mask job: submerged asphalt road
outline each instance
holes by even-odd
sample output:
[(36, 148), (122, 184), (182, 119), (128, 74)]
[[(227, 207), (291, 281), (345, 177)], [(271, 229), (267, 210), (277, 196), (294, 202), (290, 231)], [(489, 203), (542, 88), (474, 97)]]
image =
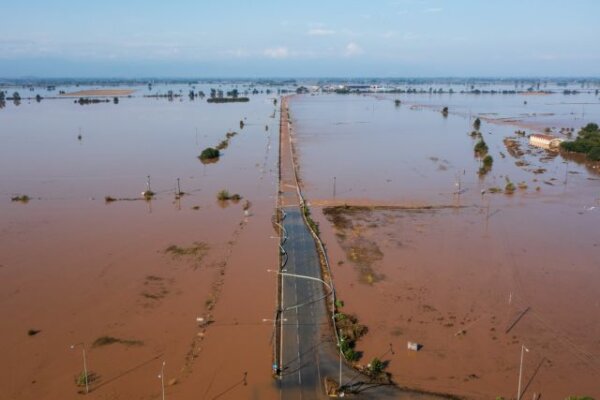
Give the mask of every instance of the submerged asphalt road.
[[(323, 399), (328, 398), (325, 392), (324, 379), (328, 376), (339, 381), (339, 355), (329, 323), (326, 302), (330, 301), (327, 289), (321, 282), (289, 276), (283, 276), (282, 295), (283, 322), (281, 326), (281, 345), (280, 349), (282, 377), (279, 381), (282, 399)], [(321, 278), (319, 259), (314, 241), (297, 206), (285, 208), (286, 218), (282, 221), (288, 237), (283, 246), (288, 255), (288, 261), (284, 269), (285, 273)], [(365, 377), (342, 363), (342, 375), (343, 386), (351, 385), (360, 392), (347, 395), (354, 398), (409, 399), (440, 399), (440, 397), (402, 391), (395, 387), (371, 385), (365, 382)]]
[[(285, 399), (311, 399), (326, 398), (323, 379), (328, 375), (337, 378), (339, 371), (339, 359), (335, 353), (331, 330), (328, 324), (328, 315), (325, 302), (330, 300), (324, 298), (328, 291), (323, 284), (317, 281), (288, 276), (283, 276), (282, 295), (283, 323), (281, 329), (281, 342), (282, 378), (280, 382)], [(304, 222), (298, 207), (285, 208), (286, 217), (283, 222), (288, 238), (283, 247), (288, 255), (288, 261), (284, 269), (286, 273), (320, 278), (321, 274), (319, 261), (314, 241)]]

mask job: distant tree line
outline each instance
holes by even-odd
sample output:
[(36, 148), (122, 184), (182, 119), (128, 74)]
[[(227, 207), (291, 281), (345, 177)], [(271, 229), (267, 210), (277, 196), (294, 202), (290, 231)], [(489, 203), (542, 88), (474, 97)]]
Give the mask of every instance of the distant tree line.
[(248, 102), (250, 99), (247, 97), (212, 97), (207, 99), (208, 104), (209, 103), (222, 103), (241, 102)]
[(80, 97), (79, 99), (74, 101), (74, 103), (78, 103), (80, 105), (85, 105), (103, 103), (107, 103), (111, 101), (108, 99), (88, 98)]

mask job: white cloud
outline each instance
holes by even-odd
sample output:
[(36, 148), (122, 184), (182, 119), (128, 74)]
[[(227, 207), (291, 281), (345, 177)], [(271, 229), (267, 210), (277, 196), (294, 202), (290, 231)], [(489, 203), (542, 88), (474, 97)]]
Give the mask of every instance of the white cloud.
[(288, 51), (287, 47), (284, 47), (280, 46), (282, 47), (269, 48), (265, 49), (263, 53), (266, 57), (277, 59), (281, 59), (286, 58), (289, 56), (289, 49)]
[(335, 31), (330, 29), (318, 28), (314, 28), (309, 30), (307, 33), (310, 36), (327, 36), (334, 35)]
[(436, 7), (432, 8), (428, 8), (423, 11), (425, 13), (438, 13), (443, 11), (443, 8), (439, 7)]
[(356, 56), (360, 55), (364, 53), (363, 49), (357, 44), (353, 42), (351, 42), (347, 44), (345, 48), (344, 55), (348, 57)]

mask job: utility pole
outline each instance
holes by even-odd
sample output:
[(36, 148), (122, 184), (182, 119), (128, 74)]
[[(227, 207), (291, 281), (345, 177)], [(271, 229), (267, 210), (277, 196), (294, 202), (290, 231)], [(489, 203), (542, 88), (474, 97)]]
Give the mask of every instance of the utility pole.
[(71, 349), (73, 349), (77, 346), (80, 345), (82, 348), (83, 363), (84, 373), (84, 377), (86, 392), (86, 394), (89, 393), (89, 380), (87, 368), (86, 354), (85, 350), (85, 346), (83, 342), (76, 344), (70, 346)]
[(525, 347), (523, 343), (521, 350), (520, 365), (519, 372), (518, 391), (517, 396), (517, 400), (521, 400), (521, 389), (522, 375), (523, 365), (524, 351), (529, 352), (529, 349)]
[(336, 194), (336, 178), (334, 175), (333, 182), (333, 197), (335, 200)]
[(167, 361), (163, 361), (160, 375), (158, 376), (161, 380), (162, 398), (162, 400), (165, 400), (165, 396), (164, 379), (164, 369), (166, 362)]

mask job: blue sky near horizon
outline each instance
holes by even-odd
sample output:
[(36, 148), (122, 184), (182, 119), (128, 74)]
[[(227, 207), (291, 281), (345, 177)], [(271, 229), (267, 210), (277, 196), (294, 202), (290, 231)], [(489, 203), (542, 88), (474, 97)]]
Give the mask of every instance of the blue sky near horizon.
[(600, 1), (596, 0), (515, 0), (493, 1), (461, 0), (393, 0), (371, 1), (333, 0), (290, 2), (226, 0), (212, 1), (105, 0), (96, 2), (67, 0), (11, 2), (0, 0), (0, 77), (38, 76), (43, 77), (134, 77), (138, 76), (251, 77), (329, 76), (350, 77), (495, 76), (600, 76), (600, 25), (595, 21), (600, 12)]

